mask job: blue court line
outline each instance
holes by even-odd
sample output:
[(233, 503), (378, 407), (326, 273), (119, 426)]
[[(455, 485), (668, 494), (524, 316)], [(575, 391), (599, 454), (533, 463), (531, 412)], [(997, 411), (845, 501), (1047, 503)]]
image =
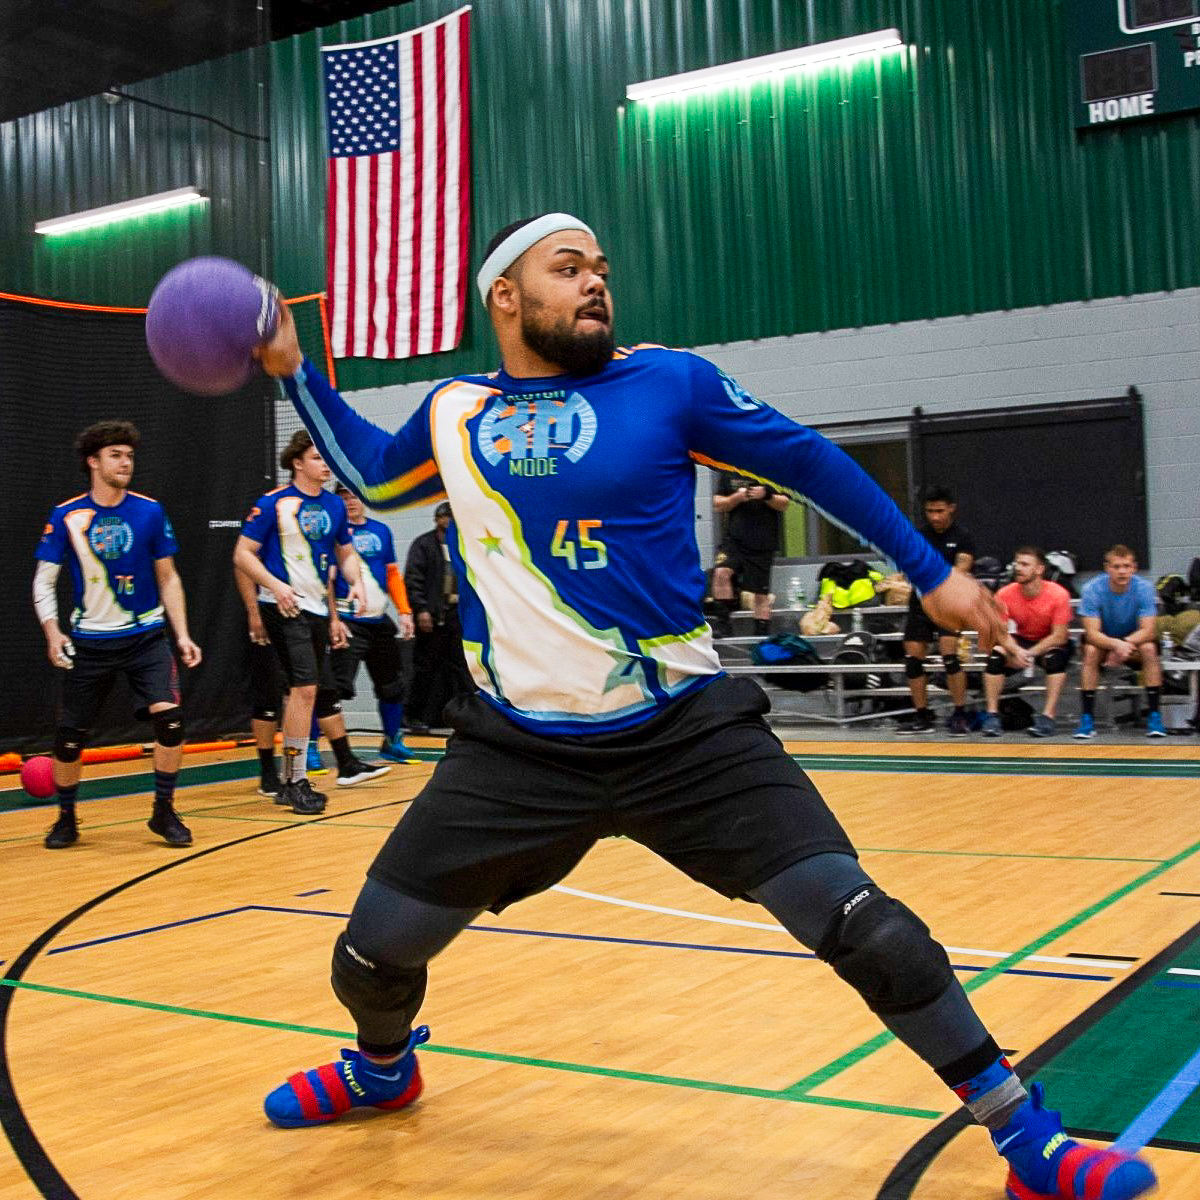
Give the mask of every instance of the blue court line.
[(1154, 986), (1164, 988), (1172, 988), (1193, 989), (1200, 990), (1200, 983), (1193, 983), (1184, 981), (1166, 980), (1156, 980)]
[[(465, 930), (543, 938), (638, 946), (797, 959), (816, 960), (816, 954), (803, 952), (693, 943), (488, 926), (470, 925)], [(218, 918), (253, 911), (347, 919), (351, 914), (333, 911), (249, 904), (233, 908), (59, 947), (48, 951), (49, 955), (86, 948)], [(1050, 979), (1092, 982), (1111, 982), (1113, 977), (1082, 973), (1046, 971), (1033, 969), (1009, 968), (1004, 974)], [(979, 973), (992, 968), (977, 965), (953, 964), (953, 970)]]
[(1149, 1143), (1184, 1103), (1200, 1084), (1200, 1050), (1193, 1056), (1134, 1120), (1113, 1145), (1114, 1149), (1127, 1153), (1135, 1153)]

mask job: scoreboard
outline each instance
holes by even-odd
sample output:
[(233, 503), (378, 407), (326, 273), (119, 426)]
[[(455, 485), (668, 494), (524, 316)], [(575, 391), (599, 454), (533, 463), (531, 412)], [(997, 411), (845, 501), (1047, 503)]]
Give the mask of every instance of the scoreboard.
[(1075, 127), (1104, 126), (1200, 108), (1200, 0), (1063, 0), (1065, 30), (1073, 77), (1073, 115)]

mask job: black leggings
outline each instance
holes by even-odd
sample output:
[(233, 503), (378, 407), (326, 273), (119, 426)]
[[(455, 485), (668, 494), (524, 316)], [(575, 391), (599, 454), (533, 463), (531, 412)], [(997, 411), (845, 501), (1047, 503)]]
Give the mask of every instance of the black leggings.
[[(406, 973), (422, 967), (445, 948), (483, 909), (444, 908), (419, 901), (375, 880), (367, 881), (355, 905), (346, 935), (357, 953), (389, 970)], [(823, 853), (798, 861), (753, 891), (753, 896), (801, 943), (815, 952), (846, 901), (871, 882), (855, 858), (847, 854)], [(956, 980), (940, 996), (919, 1010), (881, 1017), (888, 1029), (935, 1070), (977, 1050), (989, 1037)], [(391, 1012), (351, 1010), (358, 1023), (360, 1040), (369, 1045), (389, 1045), (404, 1041), (420, 1000), (415, 990), (411, 1002), (397, 1004)]]

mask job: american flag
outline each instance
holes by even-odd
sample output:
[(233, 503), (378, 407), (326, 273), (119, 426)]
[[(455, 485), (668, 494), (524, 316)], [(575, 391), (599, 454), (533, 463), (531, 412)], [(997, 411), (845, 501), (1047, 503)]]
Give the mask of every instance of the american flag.
[(397, 37), (322, 48), (329, 150), (327, 169), (327, 276), (333, 356), (400, 358), (452, 349), (461, 339), (466, 292), (469, 215), (469, 6), (438, 21)]

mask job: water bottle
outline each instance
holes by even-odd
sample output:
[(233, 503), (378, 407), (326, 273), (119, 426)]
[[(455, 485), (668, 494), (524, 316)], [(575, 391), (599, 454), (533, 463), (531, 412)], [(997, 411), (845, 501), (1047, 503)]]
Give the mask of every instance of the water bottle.
[(1174, 643), (1169, 631), (1164, 630), (1161, 639), (1161, 656), (1164, 661), (1172, 658), (1174, 653)]
[(798, 576), (792, 576), (790, 583), (790, 589), (793, 599), (793, 606), (798, 609), (805, 609), (807, 606), (807, 598), (806, 593), (802, 579)]

